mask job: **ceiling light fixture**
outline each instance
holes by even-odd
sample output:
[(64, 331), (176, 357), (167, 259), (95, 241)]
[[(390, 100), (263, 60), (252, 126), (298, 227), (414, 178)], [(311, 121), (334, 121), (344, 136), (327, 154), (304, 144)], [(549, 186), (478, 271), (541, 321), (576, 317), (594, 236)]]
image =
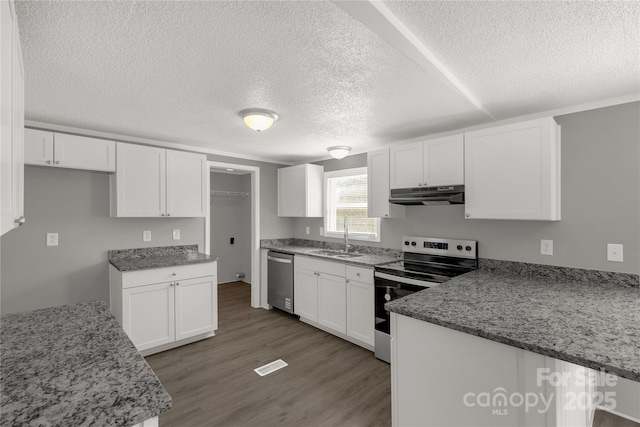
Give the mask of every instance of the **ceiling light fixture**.
[(342, 159), (348, 155), (351, 149), (351, 147), (347, 146), (334, 146), (327, 148), (327, 150), (332, 157), (339, 160)]
[(243, 118), (244, 123), (250, 128), (258, 132), (260, 132), (269, 129), (272, 125), (278, 118), (277, 114), (270, 110), (253, 108), (254, 109), (247, 109), (240, 112), (240, 114)]

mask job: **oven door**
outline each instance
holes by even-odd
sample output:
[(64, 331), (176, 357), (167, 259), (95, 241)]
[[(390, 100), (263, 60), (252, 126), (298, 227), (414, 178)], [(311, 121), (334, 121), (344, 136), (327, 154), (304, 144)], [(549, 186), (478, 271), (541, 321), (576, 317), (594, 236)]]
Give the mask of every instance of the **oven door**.
[(414, 293), (438, 285), (436, 283), (404, 277), (396, 276), (387, 273), (375, 272), (375, 276), (374, 280), (375, 286), (375, 295), (374, 299), (375, 305), (375, 329), (386, 334), (390, 334), (390, 313), (386, 311), (384, 307), (385, 303), (395, 300)]

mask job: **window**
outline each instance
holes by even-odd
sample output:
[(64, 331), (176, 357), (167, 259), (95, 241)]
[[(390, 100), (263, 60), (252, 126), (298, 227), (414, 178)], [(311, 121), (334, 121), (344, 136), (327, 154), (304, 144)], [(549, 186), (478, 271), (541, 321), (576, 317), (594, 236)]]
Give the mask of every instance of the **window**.
[(326, 198), (324, 219), (325, 223), (325, 236), (339, 238), (344, 237), (344, 217), (348, 216), (349, 238), (356, 240), (380, 241), (380, 218), (368, 218), (368, 202), (367, 167), (324, 173)]

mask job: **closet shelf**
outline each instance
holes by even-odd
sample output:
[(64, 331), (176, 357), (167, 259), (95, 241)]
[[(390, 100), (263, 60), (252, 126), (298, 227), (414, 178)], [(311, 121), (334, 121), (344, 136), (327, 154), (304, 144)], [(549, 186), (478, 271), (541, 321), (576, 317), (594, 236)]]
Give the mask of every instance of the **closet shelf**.
[(224, 191), (220, 190), (211, 190), (211, 195), (219, 197), (235, 197), (240, 198), (249, 196), (249, 192)]

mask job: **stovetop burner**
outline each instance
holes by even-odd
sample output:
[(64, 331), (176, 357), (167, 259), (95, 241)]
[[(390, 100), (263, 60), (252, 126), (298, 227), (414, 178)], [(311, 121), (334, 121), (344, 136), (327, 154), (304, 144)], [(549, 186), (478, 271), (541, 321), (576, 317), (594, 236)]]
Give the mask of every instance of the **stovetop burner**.
[(375, 267), (376, 272), (381, 272), (397, 276), (438, 283), (442, 283), (453, 277), (460, 275), (478, 268), (477, 253), (477, 242), (446, 239), (413, 237), (403, 236), (403, 260), (377, 265)]

